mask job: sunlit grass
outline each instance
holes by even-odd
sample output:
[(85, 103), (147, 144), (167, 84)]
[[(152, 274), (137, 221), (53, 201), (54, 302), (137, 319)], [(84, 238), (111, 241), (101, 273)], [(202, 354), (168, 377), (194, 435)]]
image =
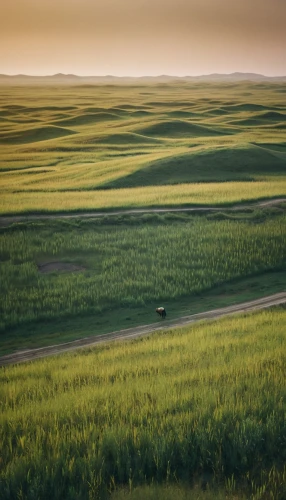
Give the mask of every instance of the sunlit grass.
[(30, 192), (12, 193), (2, 192), (0, 200), (0, 213), (5, 214), (77, 211), (92, 210), (100, 210), (148, 207), (173, 206), (209, 205), (209, 206), (230, 204), (284, 196), (286, 192), (286, 177), (278, 180), (236, 183), (232, 182), (203, 184), (184, 184), (172, 186), (158, 186), (154, 187), (113, 189), (100, 191), (83, 191), (45, 192)]
[[(285, 121), (286, 111), (279, 85), (259, 85), (243, 83), (236, 85), (196, 84), (168, 85), (65, 87), (42, 86), (0, 87), (0, 167), (1, 175), (0, 190), (1, 196), (0, 213), (17, 213), (33, 211), (62, 211), (191, 204), (231, 203), (268, 197), (286, 195), (285, 180), (286, 150)], [(101, 193), (94, 190), (103, 187), (110, 188)], [(226, 185), (218, 185), (219, 182), (229, 181)], [(126, 188), (118, 191), (112, 188)], [(230, 181), (243, 181), (238, 184)]]
[[(286, 499), (285, 442), (285, 310), (281, 309), (179, 329), (142, 339), (0, 370), (0, 498), (21, 500), (52, 499), (87, 500), (102, 499), (112, 493), (114, 500), (125, 498), (155, 500), (179, 499)], [(0, 87), (0, 214), (14, 214), (101, 211), (171, 206), (223, 206), (286, 196), (285, 86), (278, 84), (182, 84), (165, 85)], [(24, 223), (1, 229), (0, 244), (1, 300), (1, 344), (25, 348), (25, 327), (32, 342), (61, 341), (61, 335), (86, 335), (83, 325), (89, 324), (89, 335), (98, 333), (109, 313), (113, 330), (120, 309), (125, 327), (134, 310), (147, 309), (162, 301), (179, 306), (181, 299), (197, 296), (224, 284), (258, 276), (256, 291), (267, 277), (266, 272), (285, 270), (285, 216), (280, 209), (236, 215), (219, 213), (205, 217), (171, 216), (148, 216), (65, 222), (52, 221)], [(49, 260), (80, 265), (79, 273), (40, 275), (38, 265)], [(7, 336), (14, 329), (12, 344)], [(41, 326), (53, 325), (43, 333)]]
[[(0, 439), (2, 444), (0, 492), (3, 498), (13, 497), (22, 491), (22, 497), (31, 500), (48, 494), (55, 499), (101, 498), (109, 491), (124, 485), (130, 491), (141, 484), (185, 481), (194, 486), (217, 486), (232, 498), (241, 491), (239, 498), (264, 498), (257, 495), (264, 491), (266, 498), (283, 499), (285, 494), (285, 471), (283, 475), (285, 420), (285, 329), (286, 311), (281, 309), (225, 319), (161, 333), (132, 342), (111, 344), (97, 349), (38, 361), (30, 364), (9, 367), (1, 372), (0, 392), (1, 396)], [(151, 489), (146, 489), (149, 498), (153, 498)], [(165, 495), (159, 490), (160, 500)], [(184, 498), (184, 489), (178, 498)], [(217, 498), (206, 495), (201, 498)], [(113, 498), (123, 498), (118, 494)]]

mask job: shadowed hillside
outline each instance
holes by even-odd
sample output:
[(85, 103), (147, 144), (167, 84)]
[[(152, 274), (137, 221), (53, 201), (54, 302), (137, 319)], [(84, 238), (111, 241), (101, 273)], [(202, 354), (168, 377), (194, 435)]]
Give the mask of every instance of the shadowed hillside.
[[(270, 196), (284, 196), (286, 180), (285, 169), (286, 155), (285, 144), (286, 107), (283, 95), (285, 84), (281, 82), (230, 82), (178, 81), (124, 83), (113, 85), (113, 81), (94, 85), (66, 85), (52, 80), (49, 84), (9, 86), (2, 83), (0, 95), (0, 153), (1, 189), (0, 212), (46, 210), (86, 209), (119, 206), (140, 206), (172, 204), (197, 204), (199, 199), (205, 203), (237, 201)], [(127, 192), (115, 192), (114, 189), (127, 188)], [(236, 181), (245, 182), (244, 187), (235, 185)], [(194, 188), (192, 183), (203, 183), (203, 186)], [(152, 190), (152, 186), (165, 188), (160, 191)], [(184, 185), (179, 193), (176, 183)], [(235, 183), (227, 188), (224, 181)], [(214, 186), (206, 183), (217, 183), (214, 197)], [(200, 188), (200, 197), (194, 194)], [(82, 196), (82, 190), (90, 192)], [(99, 194), (99, 189), (104, 189), (104, 193)]]
[(250, 146), (249, 148), (237, 149), (219, 149), (208, 151), (203, 151), (168, 157), (155, 161), (147, 166), (138, 170), (126, 177), (120, 178), (104, 187), (116, 188), (170, 184), (194, 182), (205, 182), (254, 180), (261, 176), (286, 175), (286, 159), (275, 156), (272, 152), (265, 149)]
[(200, 137), (221, 135), (225, 135), (230, 133), (229, 131), (225, 131), (215, 128), (211, 128), (204, 126), (180, 120), (169, 120), (167, 121), (159, 122), (141, 129), (138, 129), (137, 132), (144, 134), (142, 135), (150, 136), (170, 138), (193, 137)]
[(52, 126), (45, 126), (41, 127), (12, 132), (0, 134), (0, 143), (21, 144), (27, 143), (31, 143), (53, 139), (74, 134), (75, 132), (71, 130), (60, 127)]
[(101, 112), (97, 113), (88, 113), (77, 116), (67, 119), (61, 120), (57, 122), (54, 122), (54, 125), (58, 124), (65, 126), (85, 126), (91, 124), (95, 124), (99, 122), (102, 122), (112, 120), (119, 120), (121, 116), (111, 113), (104, 112)]

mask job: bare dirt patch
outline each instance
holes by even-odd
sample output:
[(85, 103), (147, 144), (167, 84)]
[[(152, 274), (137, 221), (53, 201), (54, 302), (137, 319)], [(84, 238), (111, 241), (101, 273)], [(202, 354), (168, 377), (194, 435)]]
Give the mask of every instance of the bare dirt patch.
[(39, 272), (45, 274), (55, 272), (75, 272), (84, 271), (85, 269), (84, 267), (77, 265), (69, 263), (59, 262), (46, 262), (48, 263), (39, 264), (38, 267)]

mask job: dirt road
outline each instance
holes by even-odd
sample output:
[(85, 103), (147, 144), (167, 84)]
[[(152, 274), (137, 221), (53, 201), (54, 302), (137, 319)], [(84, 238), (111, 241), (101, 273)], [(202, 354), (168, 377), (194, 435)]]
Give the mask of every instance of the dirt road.
[(35, 214), (19, 215), (12, 215), (0, 216), (0, 227), (5, 227), (11, 224), (21, 222), (26, 222), (36, 220), (66, 219), (81, 218), (96, 218), (109, 217), (121, 215), (130, 215), (154, 213), (158, 213), (177, 212), (181, 213), (188, 212), (200, 212), (231, 211), (237, 211), (251, 208), (272, 206), (281, 204), (286, 202), (286, 198), (281, 198), (277, 199), (273, 199), (261, 201), (255, 203), (230, 206), (210, 207), (206, 206), (188, 207), (150, 208), (134, 209), (100, 212), (88, 212), (66, 213)]
[(134, 339), (144, 335), (150, 334), (160, 330), (165, 330), (171, 328), (180, 327), (203, 320), (209, 320), (217, 319), (223, 316), (262, 309), (286, 303), (286, 292), (282, 292), (273, 295), (239, 304), (192, 315), (182, 317), (172, 320), (159, 320), (155, 323), (114, 332), (108, 334), (89, 337), (66, 343), (52, 346), (18, 352), (0, 357), (0, 366), (25, 362), (48, 356), (62, 353), (86, 347), (89, 347), (112, 341)]

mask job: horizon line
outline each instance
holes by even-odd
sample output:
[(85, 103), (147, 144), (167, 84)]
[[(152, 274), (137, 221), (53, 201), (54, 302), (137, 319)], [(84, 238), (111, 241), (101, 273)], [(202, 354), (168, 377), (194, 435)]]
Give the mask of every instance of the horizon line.
[(144, 74), (135, 76), (133, 75), (123, 75), (103, 74), (97, 75), (93, 74), (87, 75), (81, 75), (74, 73), (63, 73), (59, 72), (57, 73), (40, 75), (38, 74), (34, 74), (18, 73), (14, 74), (0, 73), (0, 76), (13, 77), (17, 77), (46, 78), (57, 77), (66, 77), (89, 78), (161, 78), (165, 77), (172, 78), (178, 78), (182, 79), (187, 78), (197, 78), (201, 77), (222, 76), (247, 75), (249, 75), (267, 78), (278, 78), (285, 77), (286, 74), (282, 75), (266, 75), (259, 73), (254, 72), (250, 72), (236, 71), (237, 72), (225, 73), (211, 73), (207, 74), (187, 75), (189, 74), (184, 75), (162, 74), (152, 75)]

